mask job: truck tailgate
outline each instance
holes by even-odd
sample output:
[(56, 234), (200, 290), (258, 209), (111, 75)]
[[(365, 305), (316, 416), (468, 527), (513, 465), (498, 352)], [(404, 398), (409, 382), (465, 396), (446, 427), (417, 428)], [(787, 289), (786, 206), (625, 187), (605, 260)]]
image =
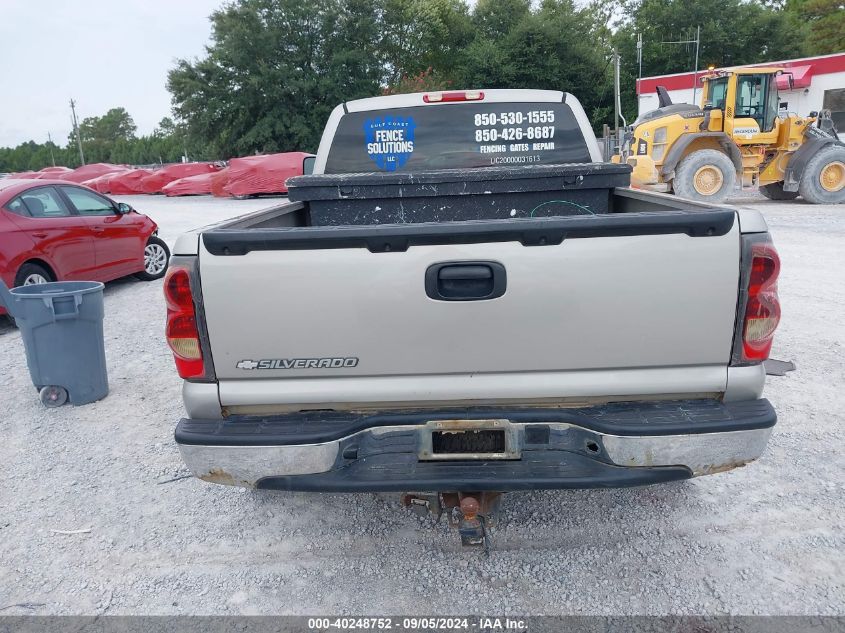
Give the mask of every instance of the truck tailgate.
[[(626, 394), (624, 383), (633, 372), (657, 372), (666, 377), (667, 391), (718, 391), (724, 381), (734, 333), (740, 258), (739, 225), (732, 210), (697, 213), (622, 214), (603, 218), (578, 217), (508, 222), (455, 223), (459, 230), (444, 225), (379, 227), (382, 232), (363, 239), (362, 227), (274, 229), (206, 232), (200, 244), (200, 272), (210, 346), (224, 406), (237, 403), (236, 390), (248, 381), (269, 401), (319, 401), (307, 395), (317, 378), (323, 384), (350, 379), (371, 379), (372, 394), (361, 394), (362, 400), (376, 399), (378, 379), (410, 381), (429, 400), (454, 398), (450, 385), (472, 382), (484, 386), (477, 398), (506, 397), (507, 381), (521, 383), (521, 396), (577, 396), (567, 385), (583, 384), (588, 371), (594, 393)], [(484, 276), (493, 267), (505, 285), (500, 297), (478, 300), (443, 300), (432, 297), (425, 281), (431, 266), (447, 264), (437, 283), (449, 283), (449, 270)], [(672, 376), (690, 376), (683, 385), (670, 386)]]

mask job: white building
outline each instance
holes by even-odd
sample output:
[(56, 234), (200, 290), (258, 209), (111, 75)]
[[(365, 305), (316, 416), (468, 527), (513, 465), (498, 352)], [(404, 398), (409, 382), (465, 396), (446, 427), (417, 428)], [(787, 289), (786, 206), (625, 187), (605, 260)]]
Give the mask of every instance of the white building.
[[(756, 64), (750, 66), (782, 67), (792, 72), (793, 86), (790, 91), (787, 76), (783, 75), (778, 78), (778, 86), (781, 109), (801, 115), (807, 115), (812, 111), (829, 109), (840, 137), (845, 140), (845, 52), (829, 55)], [(643, 78), (637, 81), (638, 115), (658, 108), (657, 86), (666, 86), (673, 103), (700, 103), (701, 93), (701, 78), (707, 70), (696, 73), (690, 72)]]

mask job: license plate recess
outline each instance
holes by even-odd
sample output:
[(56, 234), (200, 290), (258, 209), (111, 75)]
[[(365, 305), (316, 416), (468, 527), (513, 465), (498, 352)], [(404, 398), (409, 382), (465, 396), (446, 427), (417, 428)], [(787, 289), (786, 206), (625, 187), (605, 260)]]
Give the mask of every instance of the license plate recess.
[(418, 449), (419, 459), (424, 461), (445, 460), (513, 460), (522, 458), (519, 446), (517, 428), (505, 419), (457, 420), (428, 421), (419, 432)]

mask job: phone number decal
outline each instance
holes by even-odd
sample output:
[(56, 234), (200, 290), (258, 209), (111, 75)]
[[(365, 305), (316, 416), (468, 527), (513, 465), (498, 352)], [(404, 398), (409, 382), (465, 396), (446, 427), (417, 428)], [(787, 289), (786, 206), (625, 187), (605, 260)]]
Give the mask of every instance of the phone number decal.
[(519, 111), (514, 112), (492, 113), (477, 113), (474, 117), (475, 127), (491, 127), (499, 125), (520, 125), (525, 122), (531, 124), (553, 123), (555, 119), (554, 110), (544, 110), (540, 111), (530, 111), (526, 113)]
[(553, 139), (555, 130), (554, 126), (543, 126), (541, 127), (516, 128), (490, 129), (477, 129), (475, 132), (475, 138), (476, 142), (489, 142), (502, 141), (546, 139)]
[(513, 163), (529, 163), (542, 161), (541, 154), (526, 155), (530, 152), (547, 152), (555, 150), (555, 110), (532, 110), (527, 112), (517, 111), (474, 113), (474, 141), (479, 143), (478, 150), (481, 154), (491, 154), (490, 165)]

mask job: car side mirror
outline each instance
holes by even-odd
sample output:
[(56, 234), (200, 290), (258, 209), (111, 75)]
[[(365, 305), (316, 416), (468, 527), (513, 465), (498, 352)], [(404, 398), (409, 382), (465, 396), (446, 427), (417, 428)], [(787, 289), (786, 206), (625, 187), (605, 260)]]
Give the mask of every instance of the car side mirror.
[(122, 202), (117, 204), (117, 212), (122, 215), (134, 211), (133, 207), (127, 203)]

